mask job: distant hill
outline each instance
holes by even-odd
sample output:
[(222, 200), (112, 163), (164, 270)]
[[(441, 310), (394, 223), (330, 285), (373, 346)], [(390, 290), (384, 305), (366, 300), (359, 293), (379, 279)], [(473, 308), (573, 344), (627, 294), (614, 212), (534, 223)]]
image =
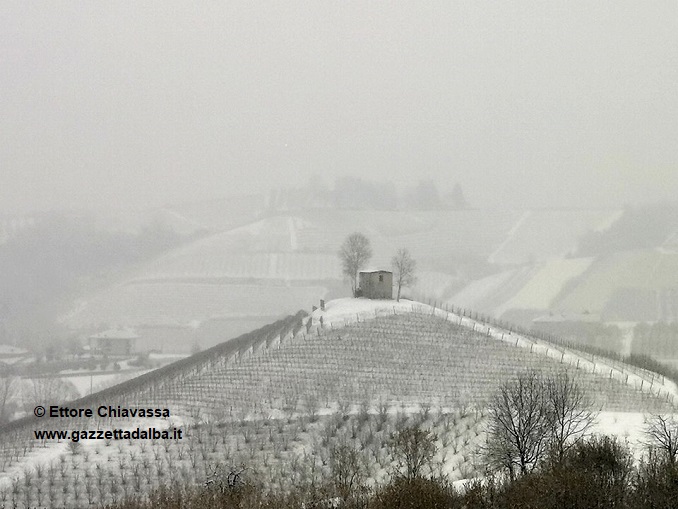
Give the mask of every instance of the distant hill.
[[(678, 207), (672, 204), (624, 208), (596, 216), (593, 210), (587, 220), (584, 212), (578, 216), (560, 211), (525, 212), (503, 244), (490, 258), (494, 262), (509, 262), (511, 249), (515, 246), (522, 250), (537, 253), (542, 248), (550, 252), (550, 256), (534, 256), (533, 262), (512, 266), (506, 263), (494, 273), (473, 281), (445, 300), (478, 309), (498, 317), (502, 316), (528, 324), (534, 318), (550, 313), (577, 315), (584, 313), (596, 315), (602, 323), (618, 323), (627, 328), (638, 322), (675, 322), (678, 318), (678, 243)], [(553, 256), (563, 239), (572, 238), (566, 231), (572, 227), (578, 231), (576, 246), (558, 256)], [(588, 225), (588, 229), (576, 227), (578, 221)], [(562, 213), (559, 220), (552, 220)]]
[(588, 233), (581, 238), (578, 249), (578, 256), (591, 256), (609, 254), (622, 251), (632, 251), (659, 248), (669, 250), (674, 250), (676, 246), (675, 242), (678, 237), (678, 204), (671, 203), (634, 207), (626, 207), (620, 215), (618, 219), (607, 228), (596, 230)]
[[(449, 210), (361, 210), (318, 208), (276, 212), (266, 208), (264, 199), (251, 199), (168, 208), (184, 221), (211, 227), (212, 232), (178, 248), (170, 250), (145, 263), (126, 279), (107, 289), (83, 297), (71, 311), (63, 315), (63, 323), (74, 329), (91, 331), (107, 326), (148, 327), (146, 337), (160, 337), (164, 332), (176, 339), (166, 346), (171, 350), (182, 344), (180, 330), (184, 331), (184, 347), (192, 343), (197, 334), (202, 344), (208, 346), (243, 332), (243, 320), (250, 326), (262, 325), (277, 317), (276, 310), (286, 312), (316, 304), (321, 300), (349, 294), (342, 276), (337, 251), (344, 238), (354, 231), (361, 231), (370, 239), (374, 254), (370, 265), (389, 268), (391, 258), (398, 248), (407, 247), (417, 261), (420, 278), (415, 293), (483, 309), (504, 309), (510, 300), (526, 301), (519, 293), (535, 274), (535, 266), (545, 262), (558, 281), (555, 292), (578, 271), (553, 263), (575, 249), (580, 236), (601, 226), (615, 217), (616, 211), (477, 209)], [(502, 269), (517, 271), (524, 276), (511, 278), (510, 284), (492, 295), (493, 302), (487, 306), (483, 298), (476, 302), (465, 302), (461, 289)], [(199, 326), (216, 320), (222, 325), (222, 333), (216, 335)], [(547, 308), (551, 297), (540, 299), (539, 292), (532, 291), (527, 299)], [(242, 214), (227, 219), (229, 206), (243, 205)]]
[(622, 251), (599, 257), (581, 276), (577, 278), (554, 300), (553, 307), (577, 313), (585, 311), (602, 315), (603, 320), (618, 321), (674, 321), (678, 315), (678, 303), (672, 290), (678, 289), (678, 253), (666, 252), (655, 249), (646, 249), (631, 251)]

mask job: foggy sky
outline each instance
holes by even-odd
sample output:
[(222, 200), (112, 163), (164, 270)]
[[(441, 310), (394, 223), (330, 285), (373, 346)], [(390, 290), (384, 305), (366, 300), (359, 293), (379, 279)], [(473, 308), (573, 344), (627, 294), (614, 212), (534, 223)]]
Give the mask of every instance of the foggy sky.
[(623, 203), (675, 199), (678, 189), (678, 3), (625, 1), (502, 2), (473, 0), (466, 2), (175, 2), (0, 2), (0, 214), (56, 207), (149, 206), (267, 189), (273, 185), (302, 185), (314, 174), (331, 184), (338, 174), (392, 180), (401, 185), (433, 178), (444, 191), (459, 181), (473, 206), (617, 206)]

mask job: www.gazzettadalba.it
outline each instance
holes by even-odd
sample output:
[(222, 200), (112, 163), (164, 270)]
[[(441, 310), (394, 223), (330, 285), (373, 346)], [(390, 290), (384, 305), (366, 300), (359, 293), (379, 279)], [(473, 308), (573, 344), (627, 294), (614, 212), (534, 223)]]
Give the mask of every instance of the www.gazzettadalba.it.
[(82, 440), (179, 440), (183, 439), (183, 430), (175, 427), (173, 429), (161, 430), (152, 427), (147, 428), (138, 428), (130, 430), (117, 429), (109, 430), (34, 430), (35, 439), (42, 440), (70, 440), (73, 442), (78, 442)]

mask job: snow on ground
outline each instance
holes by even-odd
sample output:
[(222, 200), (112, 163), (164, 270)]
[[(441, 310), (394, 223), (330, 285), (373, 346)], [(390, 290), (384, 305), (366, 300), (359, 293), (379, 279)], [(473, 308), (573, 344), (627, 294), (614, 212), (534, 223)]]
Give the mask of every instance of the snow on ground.
[(624, 210), (622, 209), (610, 211), (609, 215), (602, 218), (596, 225), (594, 229), (595, 232), (601, 232), (606, 230), (610, 228), (617, 220), (623, 216)]
[(488, 296), (495, 294), (501, 288), (517, 273), (517, 269), (509, 269), (471, 282), (449, 300), (462, 306), (476, 310), (486, 311), (485, 301), (488, 300)]
[(533, 278), (512, 298), (501, 307), (504, 309), (544, 309), (548, 307), (567, 282), (583, 273), (591, 264), (594, 258), (577, 258), (573, 259), (552, 260), (544, 264)]
[[(69, 447), (71, 440), (67, 439), (59, 442), (49, 442), (43, 445), (36, 439), (36, 446), (21, 461), (17, 462), (11, 467), (0, 473), (0, 489), (10, 487), (13, 480), (20, 477), (27, 471), (33, 469), (38, 465), (48, 465), (63, 455), (72, 455), (73, 451)], [(105, 464), (120, 455), (118, 444), (128, 442), (128, 440), (115, 441), (83, 439), (78, 442), (82, 448), (95, 453), (90, 455), (88, 460), (90, 464), (97, 463)], [(154, 428), (158, 430), (164, 430), (178, 428), (187, 424), (180, 419), (173, 416), (168, 419), (162, 418), (153, 418), (139, 419), (132, 421), (127, 425), (118, 425), (104, 430), (120, 429), (126, 431), (133, 431), (139, 428), (143, 430), (150, 428)], [(38, 423), (33, 430), (50, 430), (47, 420), (42, 428)], [(86, 431), (81, 428), (71, 428), (70, 431)]]
[(458, 278), (446, 273), (434, 271), (420, 271), (417, 277), (416, 285), (414, 288), (417, 293), (440, 297), (445, 295), (448, 288), (452, 287), (457, 282)]
[(332, 324), (336, 327), (346, 324), (354, 323), (362, 320), (375, 317), (379, 315), (399, 313), (412, 312), (413, 308), (413, 301), (401, 299), (400, 303), (394, 300), (380, 299), (354, 298), (342, 298), (327, 302), (325, 306), (325, 311), (318, 309), (312, 313), (313, 323), (316, 323), (322, 316), (325, 327)]
[(529, 218), (533, 211), (525, 211), (519, 219), (507, 233), (506, 237), (502, 243), (497, 248), (488, 258), (488, 263), (495, 263), (497, 257), (502, 251), (514, 238), (516, 233), (522, 226), (525, 221)]
[(610, 436), (615, 435), (620, 439), (627, 442), (636, 459), (639, 459), (644, 451), (646, 439), (644, 435), (645, 423), (647, 415), (642, 413), (620, 412), (600, 412), (593, 428), (593, 432)]
[(96, 392), (139, 376), (152, 370), (147, 369), (145, 370), (133, 370), (111, 372), (104, 374), (100, 374), (88, 375), (90, 374), (63, 377), (63, 379), (73, 384), (81, 397), (91, 393), (91, 391)]
[(68, 453), (68, 441), (50, 444), (44, 447), (40, 445), (36, 447), (24, 458), (20, 461), (15, 463), (0, 474), (0, 490), (11, 486), (13, 479), (18, 478), (28, 469), (32, 468), (36, 465), (47, 465), (52, 461), (56, 461), (63, 454)]

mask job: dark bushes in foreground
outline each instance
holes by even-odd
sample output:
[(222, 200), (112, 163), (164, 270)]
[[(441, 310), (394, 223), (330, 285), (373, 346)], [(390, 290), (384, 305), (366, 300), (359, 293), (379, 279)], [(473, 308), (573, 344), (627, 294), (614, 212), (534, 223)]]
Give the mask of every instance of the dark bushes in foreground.
[(364, 506), (373, 509), (455, 509), (463, 507), (463, 498), (448, 482), (441, 480), (428, 479), (421, 477), (410, 479), (401, 477), (394, 479), (391, 483), (376, 491)]

